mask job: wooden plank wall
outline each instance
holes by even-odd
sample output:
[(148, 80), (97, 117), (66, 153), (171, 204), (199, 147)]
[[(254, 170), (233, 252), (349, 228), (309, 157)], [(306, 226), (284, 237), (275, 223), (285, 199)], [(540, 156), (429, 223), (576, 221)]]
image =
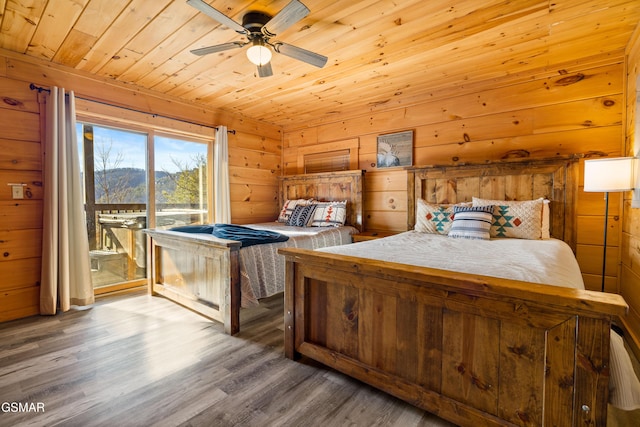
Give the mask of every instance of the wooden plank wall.
[[(535, 73), (519, 76), (506, 76), (481, 85), (473, 82), (471, 87), (452, 87), (449, 92), (442, 91), (412, 105), (390, 107), (372, 106), (370, 114), (330, 121), (322, 119), (303, 128), (284, 128), (283, 170), (285, 174), (294, 174), (298, 150), (317, 144), (353, 138), (359, 138), (359, 167), (365, 170), (365, 228), (369, 230), (390, 230), (401, 231), (407, 229), (407, 173), (400, 168), (380, 170), (376, 169), (376, 139), (377, 135), (414, 129), (414, 166), (473, 163), (517, 157), (543, 158), (580, 153), (589, 156), (620, 156), (623, 150), (624, 74), (624, 52), (619, 54), (596, 56), (555, 69), (542, 69)], [(578, 204), (577, 254), (587, 288), (599, 290), (601, 277), (604, 200), (602, 193), (586, 193), (579, 191)], [(619, 235), (621, 210), (619, 201), (613, 195), (610, 210), (610, 234), (607, 275), (607, 290), (618, 291), (617, 277), (618, 241), (614, 237)]]
[[(41, 138), (39, 106), (36, 93), (29, 90), (28, 85), (17, 85), (10, 79), (6, 78), (5, 68), (0, 66), (0, 124), (2, 131), (0, 138), (0, 278), (0, 321), (27, 316), (39, 313), (39, 289), (41, 265), (42, 236), (42, 204), (43, 200)], [(12, 188), (11, 184), (25, 184), (23, 200), (12, 199)]]
[[(41, 139), (45, 132), (41, 125), (37, 92), (29, 90), (30, 83), (45, 87), (56, 85), (75, 92), (77, 97), (83, 97), (113, 105), (156, 114), (208, 126), (225, 125), (236, 133), (229, 135), (230, 174), (232, 205), (232, 221), (238, 223), (260, 222), (276, 220), (278, 213), (278, 178), (281, 174), (282, 131), (279, 127), (222, 111), (209, 109), (166, 97), (160, 97), (145, 91), (99, 79), (79, 72), (0, 49), (0, 121), (3, 131), (0, 139), (0, 241), (0, 321), (38, 314), (41, 246), (42, 196), (46, 188), (35, 184), (42, 182)], [(11, 199), (11, 188), (5, 184), (16, 181), (28, 183), (32, 195), (30, 199), (18, 202)], [(121, 108), (122, 119), (135, 115)]]
[(273, 221), (277, 219), (280, 207), (278, 203), (279, 182), (278, 178), (281, 174), (282, 133), (278, 127), (230, 115), (225, 115), (224, 122), (217, 122), (227, 124), (228, 128), (236, 130), (236, 134), (229, 134), (229, 158), (232, 222), (242, 224)]
[[(640, 209), (631, 207), (631, 192), (625, 195), (621, 243), (621, 259), (620, 292), (630, 306), (630, 311), (625, 324), (627, 332), (632, 338), (633, 348), (636, 356), (640, 358)], [(640, 125), (637, 118), (640, 113), (640, 85), (638, 81), (640, 77), (640, 25), (636, 30), (627, 50), (626, 113), (626, 154), (640, 156)], [(640, 189), (635, 191), (640, 197)]]

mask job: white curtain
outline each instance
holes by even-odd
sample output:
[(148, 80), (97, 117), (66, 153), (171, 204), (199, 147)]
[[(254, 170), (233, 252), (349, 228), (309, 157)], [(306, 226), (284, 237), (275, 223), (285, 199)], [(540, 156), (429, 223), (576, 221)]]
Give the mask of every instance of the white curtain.
[(69, 310), (71, 305), (83, 306), (93, 304), (94, 298), (90, 264), (88, 238), (84, 211), (79, 158), (76, 133), (75, 104), (73, 91), (66, 94), (64, 89), (53, 87), (46, 103), (46, 127), (44, 169), (43, 243), (40, 306), (41, 314), (55, 314), (58, 308), (63, 311)]
[(214, 223), (231, 223), (230, 194), (228, 156), (228, 138), (226, 125), (217, 127), (214, 149), (214, 163), (213, 167), (214, 173)]

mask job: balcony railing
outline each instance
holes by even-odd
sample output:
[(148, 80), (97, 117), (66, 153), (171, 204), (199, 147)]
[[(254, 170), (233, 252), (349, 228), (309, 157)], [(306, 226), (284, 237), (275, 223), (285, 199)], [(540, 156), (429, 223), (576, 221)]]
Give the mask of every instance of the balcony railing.
[[(87, 206), (87, 222), (94, 287), (100, 287), (140, 279), (146, 277), (146, 239), (142, 231), (147, 225), (147, 212), (145, 204), (97, 204), (92, 207)], [(155, 228), (170, 228), (175, 226), (207, 222), (207, 212), (200, 209), (194, 209), (188, 205), (159, 205), (155, 214)]]

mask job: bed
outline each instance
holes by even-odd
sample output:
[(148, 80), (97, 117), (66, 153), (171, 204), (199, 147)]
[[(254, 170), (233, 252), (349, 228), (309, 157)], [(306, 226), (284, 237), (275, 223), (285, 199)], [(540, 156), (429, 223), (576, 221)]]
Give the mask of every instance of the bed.
[[(626, 302), (618, 295), (583, 290), (580, 273), (571, 250), (575, 250), (575, 204), (577, 188), (578, 162), (571, 158), (547, 160), (507, 161), (490, 164), (417, 168), (409, 171), (409, 230), (416, 226), (416, 208), (421, 201), (434, 204), (473, 204), (473, 197), (489, 200), (530, 200), (547, 199), (549, 238), (538, 242), (543, 245), (537, 269), (537, 284), (525, 270), (513, 276), (501, 274), (501, 270), (516, 270), (532, 258), (510, 246), (499, 250), (475, 245), (463, 247), (464, 262), (450, 245), (466, 241), (437, 235), (438, 242), (422, 242), (425, 233), (408, 232), (397, 236), (335, 248), (312, 251), (290, 248), (279, 251), (287, 258), (285, 294), (285, 355), (294, 360), (302, 355), (318, 361), (462, 426), (525, 425), (605, 425), (609, 392), (611, 323), (628, 312)], [(503, 268), (488, 268), (492, 262), (480, 260), (486, 252), (514, 260), (502, 263)], [(517, 246), (524, 242), (509, 238), (495, 238), (485, 244), (503, 240)], [(410, 245), (415, 249), (409, 259), (400, 254)], [(561, 260), (548, 271), (543, 270), (550, 260)], [(470, 269), (471, 260), (477, 260), (476, 267)], [(428, 260), (439, 259), (433, 268)]]
[(351, 243), (350, 235), (362, 229), (362, 204), (363, 171), (351, 171), (288, 176), (280, 178), (279, 202), (282, 207), (288, 200), (311, 199), (318, 201), (346, 201), (345, 227), (291, 227), (279, 222), (252, 224), (245, 226), (260, 230), (271, 230), (291, 237), (285, 242), (256, 245), (245, 247), (239, 241), (219, 238), (206, 234), (157, 229), (144, 230), (150, 239), (150, 255), (149, 290), (151, 294), (161, 295), (215, 320), (222, 322), (226, 333), (233, 335), (240, 331), (240, 307), (255, 305), (258, 299), (284, 291), (284, 259), (276, 253), (279, 248), (292, 247), (313, 249), (324, 246)]

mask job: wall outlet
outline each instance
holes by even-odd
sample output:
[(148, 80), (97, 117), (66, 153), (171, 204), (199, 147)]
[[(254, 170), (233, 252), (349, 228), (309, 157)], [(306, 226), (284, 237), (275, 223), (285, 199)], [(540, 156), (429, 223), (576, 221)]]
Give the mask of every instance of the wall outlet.
[(23, 199), (24, 197), (24, 190), (22, 185), (13, 185), (12, 188), (12, 198), (15, 199)]

